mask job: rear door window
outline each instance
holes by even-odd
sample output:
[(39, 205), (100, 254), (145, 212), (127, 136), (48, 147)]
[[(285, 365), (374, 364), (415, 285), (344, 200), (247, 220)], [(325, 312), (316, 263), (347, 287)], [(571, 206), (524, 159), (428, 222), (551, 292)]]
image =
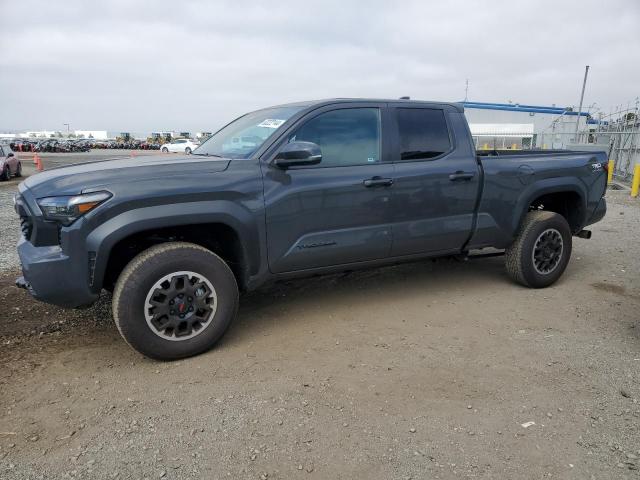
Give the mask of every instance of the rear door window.
[(440, 156), (450, 151), (452, 147), (448, 129), (443, 110), (422, 108), (397, 108), (396, 111), (399, 134), (400, 161), (425, 160), (430, 160)]

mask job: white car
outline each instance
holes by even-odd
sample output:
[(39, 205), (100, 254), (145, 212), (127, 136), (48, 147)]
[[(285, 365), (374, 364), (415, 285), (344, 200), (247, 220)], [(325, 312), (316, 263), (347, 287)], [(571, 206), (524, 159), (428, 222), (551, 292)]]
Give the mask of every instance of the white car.
[(167, 153), (169, 152), (190, 154), (192, 151), (200, 145), (200, 143), (189, 139), (176, 139), (169, 143), (162, 145), (161, 150), (162, 152)]

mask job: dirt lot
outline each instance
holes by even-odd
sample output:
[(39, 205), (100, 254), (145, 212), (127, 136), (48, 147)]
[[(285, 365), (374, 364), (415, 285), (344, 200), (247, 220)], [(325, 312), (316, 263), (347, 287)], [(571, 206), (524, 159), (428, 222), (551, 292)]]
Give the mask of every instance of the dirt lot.
[[(109, 298), (84, 311), (65, 311), (33, 301), (12, 285), (16, 272), (2, 271), (0, 280), (0, 478), (235, 478), (247, 479), (458, 478), (639, 478), (640, 459), (640, 201), (630, 201), (627, 191), (608, 193), (609, 212), (604, 221), (594, 226), (593, 240), (574, 239), (574, 256), (561, 282), (547, 290), (531, 290), (514, 285), (505, 275), (501, 257), (467, 262), (429, 261), (357, 273), (290, 282), (243, 296), (238, 320), (217, 348), (194, 359), (161, 364), (141, 357), (121, 340), (110, 318)], [(9, 219), (0, 235), (18, 226)]]

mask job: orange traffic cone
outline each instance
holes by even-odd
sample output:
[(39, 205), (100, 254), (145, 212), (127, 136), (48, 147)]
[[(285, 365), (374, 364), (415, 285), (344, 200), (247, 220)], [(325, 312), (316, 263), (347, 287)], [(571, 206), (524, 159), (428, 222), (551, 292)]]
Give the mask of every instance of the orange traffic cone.
[(36, 153), (34, 153), (33, 157), (33, 161), (34, 165), (37, 165), (38, 161), (38, 154)]
[(36, 156), (37, 160), (36, 167), (37, 171), (43, 171), (43, 167), (42, 162), (39, 156)]

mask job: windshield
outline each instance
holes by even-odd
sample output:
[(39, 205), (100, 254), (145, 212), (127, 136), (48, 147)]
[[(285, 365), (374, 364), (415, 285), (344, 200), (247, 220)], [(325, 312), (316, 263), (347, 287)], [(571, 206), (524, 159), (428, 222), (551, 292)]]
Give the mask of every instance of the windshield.
[(272, 135), (292, 116), (304, 107), (276, 107), (249, 113), (237, 119), (213, 135), (192, 153), (199, 155), (208, 155), (236, 159), (244, 159), (248, 158), (261, 147), (264, 142)]

